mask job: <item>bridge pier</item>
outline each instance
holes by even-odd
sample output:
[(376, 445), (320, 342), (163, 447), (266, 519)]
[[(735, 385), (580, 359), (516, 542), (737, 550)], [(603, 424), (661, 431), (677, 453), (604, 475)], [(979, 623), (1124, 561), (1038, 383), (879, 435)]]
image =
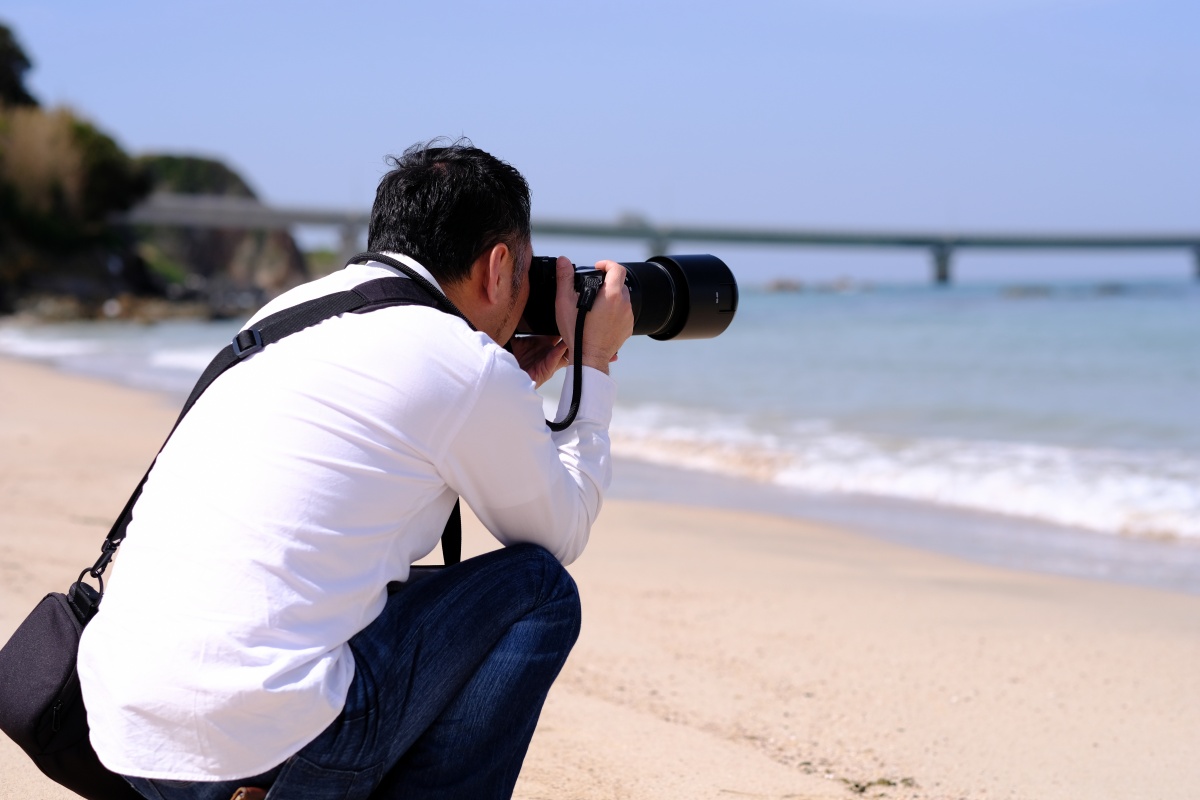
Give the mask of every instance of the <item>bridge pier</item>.
[(1200, 243), (1193, 246), (1194, 267), (1195, 271), (1195, 278), (1200, 282)]
[(649, 240), (648, 245), (649, 252), (646, 257), (666, 255), (670, 253), (670, 243), (667, 239), (660, 237), (654, 237)]
[(934, 271), (933, 278), (935, 285), (944, 286), (949, 285), (951, 281), (951, 264), (953, 249), (949, 244), (937, 244), (931, 250)]
[(360, 244), (360, 238), (361, 226), (350, 224), (346, 224), (340, 227), (340, 238), (338, 255), (340, 260), (339, 267), (344, 265), (352, 257), (364, 249)]

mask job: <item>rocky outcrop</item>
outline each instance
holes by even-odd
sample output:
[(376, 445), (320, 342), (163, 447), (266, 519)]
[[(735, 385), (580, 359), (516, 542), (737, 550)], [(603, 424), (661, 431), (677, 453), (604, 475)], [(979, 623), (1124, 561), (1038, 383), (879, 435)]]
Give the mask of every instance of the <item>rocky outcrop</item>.
[[(291, 235), (283, 231), (231, 230), (167, 227), (144, 227), (137, 230), (138, 252), (151, 272), (165, 285), (168, 296), (180, 299), (202, 299), (208, 302), (214, 316), (239, 316), (256, 309), (273, 296), (307, 279), (308, 275), (303, 256)], [(255, 199), (255, 193), (238, 174), (219, 161), (191, 156), (151, 155), (141, 157), (138, 162), (149, 176), (156, 192), (228, 196)]]

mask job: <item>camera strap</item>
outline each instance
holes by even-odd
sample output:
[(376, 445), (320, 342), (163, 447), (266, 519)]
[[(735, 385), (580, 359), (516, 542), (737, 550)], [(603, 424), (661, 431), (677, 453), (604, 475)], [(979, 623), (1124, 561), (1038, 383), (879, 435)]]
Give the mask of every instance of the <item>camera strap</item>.
[(572, 381), (572, 401), (566, 416), (560, 421), (547, 421), (548, 427), (553, 431), (558, 432), (567, 429), (574, 421), (577, 415), (581, 400), (583, 367), (581, 355), (585, 316), (592, 307), (604, 281), (604, 273), (597, 270), (590, 270), (583, 273), (576, 273), (576, 290), (579, 294), (574, 341), (575, 347)]

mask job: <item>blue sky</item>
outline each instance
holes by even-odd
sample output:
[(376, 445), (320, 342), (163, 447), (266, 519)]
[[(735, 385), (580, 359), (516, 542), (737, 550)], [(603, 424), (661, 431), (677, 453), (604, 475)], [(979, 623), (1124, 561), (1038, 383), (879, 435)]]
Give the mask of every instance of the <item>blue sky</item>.
[[(632, 211), (655, 221), (765, 226), (1017, 231), (1200, 231), (1200, 3), (1151, 0), (828, 0), (724, 3), (460, 2), (456, 4), (251, 2), (166, 3), (9, 0), (1, 14), (36, 63), (28, 83), (44, 104), (66, 104), (94, 121), (130, 151), (197, 153), (220, 157), (239, 170), (269, 203), (345, 208), (368, 207), (386, 155), (435, 135), (464, 135), (523, 170), (534, 189), (534, 216), (607, 220)], [(1187, 276), (1193, 265), (1184, 255), (979, 255), (960, 258), (961, 276)], [(920, 278), (927, 273), (926, 256), (748, 248), (721, 253), (753, 276)], [(578, 260), (642, 255), (636, 246), (553, 242)]]

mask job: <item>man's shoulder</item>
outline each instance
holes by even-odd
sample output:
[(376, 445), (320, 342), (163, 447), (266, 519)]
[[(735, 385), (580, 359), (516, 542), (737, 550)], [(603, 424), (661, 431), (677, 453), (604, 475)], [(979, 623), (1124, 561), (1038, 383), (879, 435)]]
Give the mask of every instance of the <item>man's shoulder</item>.
[[(406, 372), (411, 376), (413, 368), (458, 374), (460, 380), (497, 382), (515, 389), (523, 387), (528, 378), (513, 356), (485, 334), (475, 330), (463, 319), (430, 306), (416, 305), (399, 305), (379, 308), (366, 313), (342, 315), (341, 323), (317, 326), (309, 331), (323, 341), (318, 347), (345, 348), (347, 354), (353, 351), (373, 360), (383, 373)], [(374, 263), (352, 265), (289, 290), (267, 304), (246, 323), (247, 328), (269, 315), (311, 300), (352, 289), (367, 282), (383, 278), (407, 279), (390, 267)], [(310, 348), (315, 340), (309, 340), (303, 347)]]
[(396, 271), (383, 265), (367, 264), (353, 264), (329, 274), (296, 286), (272, 299), (256, 312), (247, 322), (247, 327), (272, 314), (324, 296), (351, 290), (364, 283), (380, 278), (395, 277), (406, 279)]

